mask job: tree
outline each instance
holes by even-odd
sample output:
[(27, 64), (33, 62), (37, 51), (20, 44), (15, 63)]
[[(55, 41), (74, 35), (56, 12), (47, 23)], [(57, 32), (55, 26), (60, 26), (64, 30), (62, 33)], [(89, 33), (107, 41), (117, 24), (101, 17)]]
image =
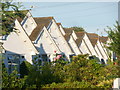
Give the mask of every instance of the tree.
[(22, 78), (21, 80), (18, 74), (17, 70), (12, 71), (12, 73), (10, 74), (8, 74), (7, 69), (5, 67), (4, 63), (2, 63), (2, 88), (22, 88), (25, 84), (26, 78)]
[(70, 27), (76, 32), (85, 32), (84, 28), (75, 26), (74, 27)]
[(108, 44), (111, 46), (107, 47), (118, 55), (116, 56), (120, 56), (120, 26), (118, 22), (116, 22), (116, 26), (115, 24), (113, 30), (112, 28), (108, 26), (109, 31), (107, 31), (108, 35), (109, 39), (110, 38), (112, 42)]
[(2, 11), (1, 9), (0, 13), (2, 17), (2, 21), (0, 23), (0, 27), (3, 29), (0, 31), (0, 35), (7, 35), (11, 32), (12, 32), (14, 28), (15, 30), (14, 26), (14, 22), (16, 18), (24, 18), (25, 14), (24, 16), (24, 13), (20, 12), (19, 9), (20, 8), (22, 7), (21, 3), (17, 2), (19, 3), (12, 3), (12, 1), (7, 1), (9, 2), (0, 2), (0, 4), (2, 8)]
[(30, 69), (32, 66), (29, 62), (25, 61), (23, 61), (20, 65), (20, 77), (23, 78), (24, 78), (24, 76), (29, 74), (30, 70)]
[(51, 84), (46, 84), (46, 85), (42, 87), (45, 88), (111, 88), (112, 86), (113, 80), (118, 77), (117, 75), (118, 69), (117, 71), (117, 66), (113, 65), (112, 63), (108, 65), (100, 64), (98, 64), (98, 61), (93, 59), (91, 60), (88, 59), (88, 55), (77, 55), (79, 56), (74, 56), (71, 63), (65, 65), (59, 66), (62, 64), (55, 64), (55, 70), (54, 74), (59, 76), (63, 81), (61, 82), (56, 83), (54, 82)]
[(109, 31), (107, 31), (108, 35), (108, 36), (111, 40), (110, 44), (109, 42), (109, 47), (108, 48), (114, 52), (115, 52), (118, 60), (117, 64), (118, 62), (118, 67), (119, 73), (118, 74), (120, 77), (120, 25), (116, 20), (116, 26), (115, 24), (113, 30), (112, 28), (108, 26)]

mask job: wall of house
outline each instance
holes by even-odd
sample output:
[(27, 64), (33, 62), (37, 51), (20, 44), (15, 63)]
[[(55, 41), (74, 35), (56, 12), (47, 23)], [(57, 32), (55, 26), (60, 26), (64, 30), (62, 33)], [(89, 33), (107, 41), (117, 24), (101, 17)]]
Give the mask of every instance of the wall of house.
[(88, 49), (88, 48), (83, 40), (82, 41), (79, 47), (79, 48), (83, 54), (87, 54), (91, 55), (91, 54)]
[(103, 60), (103, 56), (102, 56), (100, 51), (99, 50), (98, 46), (96, 44), (95, 47), (94, 47), (98, 55), (97, 57), (101, 60), (102, 58)]
[(15, 32), (13, 32), (8, 36), (6, 41), (3, 45), (5, 49), (5, 50), (10, 51), (7, 53), (11, 54), (9, 53), (11, 52), (24, 55), (26, 60), (31, 63), (32, 63), (32, 55), (34, 55), (38, 54), (38, 52), (32, 43), (29, 38), (26, 34), (21, 26), (17, 20), (15, 22), (15, 28), (18, 30)]
[(73, 50), (76, 56), (77, 55), (82, 54), (79, 49), (77, 45), (76, 44), (76, 43), (71, 35), (70, 38), (68, 42), (70, 46)]
[(32, 32), (37, 26), (37, 25), (32, 16), (30, 12), (28, 12), (25, 18), (22, 23), (22, 25), (28, 35), (30, 35)]
[(85, 40), (86, 44), (90, 51), (91, 55), (95, 55), (97, 58), (98, 56), (91, 42), (90, 41), (90, 40), (86, 34), (85, 34), (83, 39)]
[[(108, 54), (109, 58), (111, 58), (111, 61), (113, 61), (113, 58), (117, 58), (115, 57), (117, 56), (113, 55), (114, 52), (108, 49), (106, 49)], [(109, 43), (113, 42), (108, 38), (108, 39), (105, 45), (108, 47), (110, 46)], [(110, 55), (111, 55), (112, 56), (110, 56)]]
[(108, 57), (109, 57), (108, 54), (107, 49), (104, 43), (100, 42), (107, 56)]
[(60, 31), (59, 28), (54, 20), (52, 20), (53, 22), (51, 26), (48, 31), (49, 31), (50, 34), (57, 45), (61, 51), (61, 52), (65, 53), (65, 54), (69, 59), (69, 55), (72, 54), (73, 54), (73, 53), (70, 48), (67, 42)]
[(60, 52), (58, 48), (56, 44), (55, 46), (55, 43), (52, 39), (52, 38), (46, 28), (44, 27), (40, 37), (37, 44), (35, 44), (36, 47), (40, 53), (41, 54), (53, 54), (55, 50), (57, 53), (61, 53)]
[(73, 30), (72, 34), (73, 37), (76, 41), (77, 37), (74, 31)]
[(62, 26), (60, 25), (59, 24), (60, 31), (61, 31), (63, 35), (65, 35), (65, 31), (64, 31)]
[(101, 44), (100, 43), (99, 39), (97, 42), (97, 45), (99, 49), (102, 53), (103, 58), (106, 64), (108, 62), (106, 61), (108, 58)]

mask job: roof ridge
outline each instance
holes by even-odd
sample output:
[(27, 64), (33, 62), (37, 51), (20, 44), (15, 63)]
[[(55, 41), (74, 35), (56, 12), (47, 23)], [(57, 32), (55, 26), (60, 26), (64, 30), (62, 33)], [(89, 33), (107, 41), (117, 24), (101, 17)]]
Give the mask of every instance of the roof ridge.
[(32, 17), (35, 18), (48, 18), (53, 19), (55, 17), (51, 16), (48, 16), (50, 17)]

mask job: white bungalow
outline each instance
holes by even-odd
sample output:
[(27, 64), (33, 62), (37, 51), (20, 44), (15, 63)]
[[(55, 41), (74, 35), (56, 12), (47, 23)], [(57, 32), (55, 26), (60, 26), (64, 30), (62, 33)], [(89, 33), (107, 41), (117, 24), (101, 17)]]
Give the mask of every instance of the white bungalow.
[(5, 50), (5, 61), (4, 59), (6, 67), (11, 67), (15, 65), (19, 64), (23, 61), (25, 60), (32, 64), (32, 60), (34, 59), (35, 55), (39, 54), (39, 53), (29, 38), (23, 27), (22, 27), (20, 23), (16, 18), (15, 23), (15, 29), (17, 29), (10, 33), (7, 38), (3, 44), (3, 46)]
[(67, 58), (70, 59), (70, 57), (74, 54), (69, 46), (67, 42), (62, 34), (62, 33), (56, 22), (54, 18), (53, 17), (51, 24), (51, 25), (48, 30), (52, 37), (54, 41), (55, 41), (62, 53), (64, 53)]
[(49, 56), (50, 58), (53, 53), (54, 55), (54, 51), (55, 51), (60, 54), (60, 53), (63, 54), (69, 59), (69, 56), (73, 54), (67, 42), (63, 36), (53, 17), (38, 17), (34, 18), (34, 19), (37, 24), (37, 27), (33, 30), (30, 36), (29, 36), (32, 42), (34, 42), (34, 44), (37, 48), (38, 51), (40, 51), (40, 54), (44, 55), (44, 56), (49, 58)]
[(102, 44), (104, 51), (105, 49), (105, 52), (107, 55), (110, 60), (111, 58), (111, 62), (112, 61), (116, 60), (116, 54), (112, 51), (111, 51), (107, 48), (109, 45), (109, 44), (111, 41), (108, 37), (102, 36), (100, 37), (99, 38), (99, 39), (101, 43), (101, 46)]
[(107, 54), (104, 49), (102, 45), (101, 44), (100, 39), (99, 41), (99, 36), (97, 34), (93, 33), (87, 33), (88, 37), (89, 37), (92, 44), (99, 56), (99, 59), (102, 61), (100, 62), (107, 63), (108, 58)]
[(52, 62), (53, 60), (53, 56), (54, 52), (58, 53), (59, 55), (61, 52), (59, 48), (51, 36), (47, 29), (48, 25), (49, 27), (50, 22), (52, 19), (52, 17), (40, 17), (42, 18), (38, 17), (40, 18), (34, 18), (35, 22), (36, 22), (38, 27), (31, 33), (30, 38), (34, 43), (34, 44), (39, 52), (40, 52), (40, 55), (42, 55), (43, 60), (44, 58), (49, 59), (47, 58), (51, 59)]
[(74, 39), (72, 35), (71, 36), (72, 32), (72, 29), (70, 28), (63, 28), (61, 23), (57, 23), (60, 29), (60, 30), (62, 33), (64, 37), (68, 43), (71, 49), (74, 53), (76, 55), (82, 54), (82, 53), (78, 47), (77, 44)]
[(89, 57), (95, 56), (98, 57), (98, 55), (95, 50), (91, 42), (86, 33), (87, 32), (75, 32), (73, 31), (72, 35), (76, 41), (76, 43), (77, 43), (79, 48), (83, 54), (89, 54)]

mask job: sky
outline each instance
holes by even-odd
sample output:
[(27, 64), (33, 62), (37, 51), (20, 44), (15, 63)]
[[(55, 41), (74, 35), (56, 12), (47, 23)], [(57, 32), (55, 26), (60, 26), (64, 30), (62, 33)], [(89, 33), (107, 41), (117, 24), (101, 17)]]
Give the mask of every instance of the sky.
[[(96, 33), (100, 35), (107, 35), (107, 33), (103, 30), (108, 28), (106, 27), (108, 26), (113, 27), (113, 26), (116, 22), (117, 19), (118, 21), (118, 3), (116, 2), (23, 2), (24, 9), (31, 9), (30, 13), (31, 12), (34, 18), (35, 17), (44, 17), (53, 16), (55, 18), (56, 22), (62, 23), (62, 26), (65, 27), (69, 27), (78, 26), (82, 27), (88, 32), (92, 33)], [(31, 6), (33, 6), (32, 10), (31, 7)]]

